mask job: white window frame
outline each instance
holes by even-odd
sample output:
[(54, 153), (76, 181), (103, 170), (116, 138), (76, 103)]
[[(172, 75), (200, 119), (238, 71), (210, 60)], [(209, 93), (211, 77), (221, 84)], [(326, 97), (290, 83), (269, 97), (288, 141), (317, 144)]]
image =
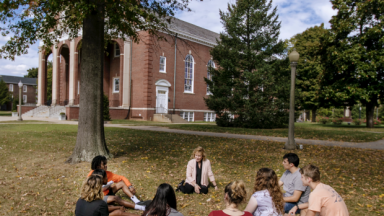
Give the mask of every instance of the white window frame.
[(27, 95), (23, 95), (23, 103), (26, 104), (27, 102)]
[(77, 85), (78, 91), (77, 92), (79, 96), (80, 92), (80, 81), (78, 79), (78, 87)]
[(183, 119), (188, 121), (189, 122), (194, 122), (194, 116), (195, 118), (194, 112), (180, 112), (180, 115)]
[[(164, 56), (160, 56), (159, 68), (159, 72), (162, 73), (166, 73), (166, 57)], [(162, 67), (161, 60), (164, 59), (164, 70), (161, 70), (161, 65)]]
[[(192, 55), (188, 54), (185, 59), (184, 62), (185, 60), (184, 75), (184, 93), (193, 93), (194, 91), (194, 63), (195, 65), (194, 59)], [(185, 78), (186, 76), (186, 72), (188, 75), (188, 68), (187, 70), (188, 63), (190, 63), (191, 69), (192, 70), (191, 75), (192, 76), (190, 80), (191, 80), (191, 88), (190, 90), (186, 90), (186, 83), (187, 79)], [(189, 58), (189, 56), (192, 62), (187, 62), (187, 59)]]
[(23, 85), (23, 92), (27, 92), (27, 85)]
[[(211, 68), (209, 67), (215, 68), (215, 65), (213, 61), (211, 60), (209, 60), (207, 66), (207, 79), (211, 80), (212, 82), (212, 74), (211, 76), (209, 69)], [(212, 94), (209, 89), (209, 87), (207, 84), (207, 89), (206, 94), (208, 95), (212, 95)]]
[[(120, 48), (118, 43), (115, 43), (114, 48), (114, 57), (120, 57)], [(119, 51), (119, 54), (116, 54), (116, 51)]]
[(215, 122), (216, 118), (216, 114), (211, 112), (208, 112), (204, 113), (204, 121), (207, 122)]
[[(112, 88), (113, 86), (112, 92), (115, 93), (119, 93), (120, 88), (120, 77), (114, 77), (113, 79), (113, 83)], [(117, 91), (116, 92), (115, 80), (118, 79), (119, 81), (119, 90)]]
[(9, 91), (12, 92), (13, 92), (13, 84), (9, 84)]

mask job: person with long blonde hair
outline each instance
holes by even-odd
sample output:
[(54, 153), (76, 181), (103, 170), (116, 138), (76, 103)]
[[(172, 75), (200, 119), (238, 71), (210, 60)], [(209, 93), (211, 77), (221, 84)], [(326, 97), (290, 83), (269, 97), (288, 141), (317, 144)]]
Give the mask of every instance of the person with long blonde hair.
[(248, 204), (245, 210), (253, 214), (253, 216), (282, 216), (284, 213), (284, 202), (283, 195), (280, 189), (279, 182), (278, 178), (276, 174), (272, 169), (266, 168), (262, 168), (257, 171), (254, 188), (254, 192), (250, 199)]
[(244, 182), (242, 181), (235, 181), (230, 183), (225, 187), (224, 194), (224, 199), (226, 207), (224, 210), (219, 210), (213, 211), (208, 215), (211, 216), (252, 216), (250, 212), (238, 210), (238, 206), (245, 201), (247, 195)]
[[(208, 177), (217, 191), (218, 188), (211, 168), (211, 163), (206, 157), (205, 151), (202, 147), (198, 147), (194, 149), (192, 154), (191, 159), (188, 163), (187, 167), (186, 176), (186, 180), (181, 182), (177, 187), (176, 191), (180, 191), (187, 194), (190, 194), (194, 192), (200, 194), (200, 193), (207, 194), (209, 184)], [(185, 186), (184, 184), (185, 181)]]
[(108, 216), (109, 214), (108, 207), (107, 203), (103, 201), (104, 194), (102, 190), (103, 182), (103, 177), (96, 175), (92, 175), (86, 179), (81, 189), (81, 196), (76, 204), (75, 215), (78, 216)]

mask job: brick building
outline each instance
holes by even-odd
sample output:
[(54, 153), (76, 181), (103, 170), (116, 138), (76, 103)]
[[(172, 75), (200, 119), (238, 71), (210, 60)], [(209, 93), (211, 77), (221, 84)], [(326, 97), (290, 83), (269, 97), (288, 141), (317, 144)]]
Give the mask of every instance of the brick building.
[(27, 78), (14, 76), (0, 75), (0, 80), (3, 80), (7, 85), (9, 92), (11, 95), (11, 101), (1, 106), (1, 110), (11, 111), (12, 109), (12, 103), (14, 98), (19, 98), (19, 89), (18, 84), (20, 81), (23, 83), (22, 92), (22, 99), (24, 104), (27, 105), (31, 106), (35, 106), (37, 102), (37, 79), (35, 78)]
[[(210, 55), (210, 49), (215, 45), (219, 34), (174, 18), (170, 28), (172, 34), (159, 33), (167, 40), (158, 40), (146, 32), (139, 32), (141, 41), (137, 44), (130, 41), (124, 41), (118, 38), (108, 45), (104, 59), (104, 81), (103, 86), (104, 92), (109, 99), (111, 119), (133, 119), (152, 120), (155, 113), (167, 113), (174, 112), (189, 121), (207, 120), (211, 121), (215, 118), (215, 114), (205, 106), (204, 98), (209, 96), (204, 78), (208, 76), (208, 66), (215, 66)], [(52, 88), (52, 106), (65, 106), (67, 119), (78, 119), (81, 80), (80, 81), (81, 36), (69, 41), (67, 36), (59, 39), (59, 43), (48, 53), (41, 49), (39, 53), (38, 106), (45, 105), (47, 101), (47, 59), (52, 53), (53, 59)]]

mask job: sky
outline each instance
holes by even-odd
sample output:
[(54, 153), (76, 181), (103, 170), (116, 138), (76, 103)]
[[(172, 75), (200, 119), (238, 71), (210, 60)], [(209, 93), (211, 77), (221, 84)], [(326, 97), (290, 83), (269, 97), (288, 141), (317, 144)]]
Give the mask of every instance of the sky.
[[(330, 28), (329, 21), (335, 13), (329, 0), (274, 0), (273, 5), (278, 8), (279, 19), (281, 22), (280, 39), (288, 39), (297, 34), (302, 32), (310, 27), (324, 23), (326, 28)], [(228, 4), (235, 4), (236, 0), (195, 0), (191, 2), (189, 6), (192, 10), (191, 12), (184, 12), (178, 13), (176, 17), (180, 19), (193, 24), (218, 33), (222, 32), (223, 28), (220, 20), (219, 11), (227, 11)], [(38, 66), (38, 43), (30, 46), (27, 54), (19, 56), (16, 56), (14, 61), (6, 59), (0, 59), (0, 75), (23, 76), (27, 73), (27, 69)], [(9, 38), (0, 35), (0, 46), (3, 46)]]

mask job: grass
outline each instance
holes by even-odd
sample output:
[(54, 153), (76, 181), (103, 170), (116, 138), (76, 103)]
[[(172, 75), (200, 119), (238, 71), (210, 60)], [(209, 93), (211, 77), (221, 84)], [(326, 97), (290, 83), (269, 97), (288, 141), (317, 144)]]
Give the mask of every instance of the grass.
[[(177, 192), (178, 208), (184, 215), (208, 215), (211, 210), (224, 209), (223, 196), (223, 188), (229, 182), (235, 180), (244, 180), (250, 197), (256, 172), (260, 167), (268, 167), (274, 169), (280, 177), (283, 172), (281, 163), (282, 157), (288, 151), (282, 150), (284, 143), (211, 137), (133, 130), (118, 128), (106, 128), (105, 133), (108, 146), (111, 152), (115, 157), (108, 162), (108, 167), (110, 171), (126, 176), (136, 187), (141, 199), (145, 200), (153, 198), (158, 185), (166, 181), (175, 187), (185, 176), (186, 165), (194, 148), (200, 145), (206, 149), (219, 189), (215, 192), (212, 187), (207, 195), (184, 195)], [(74, 215), (75, 203), (79, 196), (79, 190), (82, 183), (90, 169), (90, 163), (83, 163), (72, 165), (63, 163), (71, 153), (76, 142), (77, 126), (72, 125), (12, 124), (0, 126), (0, 159), (1, 167), (0, 184), (1, 192), (0, 215)], [(332, 186), (344, 199), (352, 216), (356, 215), (384, 215), (384, 191), (383, 180), (384, 151), (308, 145), (304, 145), (304, 150), (295, 150), (301, 160), (301, 166), (310, 163), (320, 166), (323, 182)], [(129, 210), (129, 212), (141, 214), (137, 211)], [(246, 208), (244, 203), (240, 208)]]
[[(325, 125), (308, 123), (295, 123), (295, 137), (297, 138), (321, 140), (352, 142), (368, 142), (380, 140), (384, 138), (384, 126), (378, 126), (372, 129), (367, 128), (364, 126), (359, 126), (343, 124), (338, 126), (329, 124)], [(236, 134), (257, 135), (264, 136), (287, 137), (288, 133), (288, 128), (274, 129), (257, 129), (241, 128), (219, 127), (213, 124), (204, 125), (190, 124), (171, 124), (169, 125), (161, 125), (173, 129), (177, 129), (209, 132), (230, 133)]]
[(0, 111), (0, 117), (3, 116), (12, 116), (12, 112), (10, 111)]

